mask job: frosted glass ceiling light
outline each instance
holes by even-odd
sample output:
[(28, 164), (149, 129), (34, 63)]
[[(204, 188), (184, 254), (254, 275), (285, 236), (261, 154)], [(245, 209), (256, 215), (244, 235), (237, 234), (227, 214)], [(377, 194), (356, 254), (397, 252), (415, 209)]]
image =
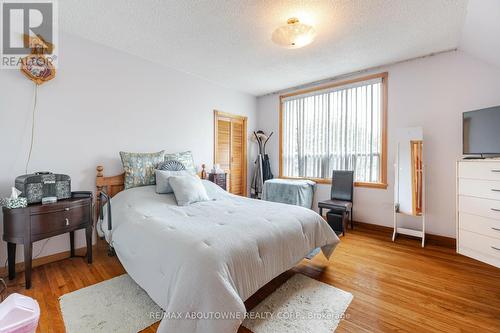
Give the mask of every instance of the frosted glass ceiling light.
[(311, 26), (306, 24), (300, 23), (297, 18), (291, 18), (287, 20), (287, 24), (278, 28), (273, 32), (272, 37), (273, 42), (277, 44), (291, 49), (298, 48), (302, 47), (309, 44), (315, 39), (316, 33), (315, 29)]

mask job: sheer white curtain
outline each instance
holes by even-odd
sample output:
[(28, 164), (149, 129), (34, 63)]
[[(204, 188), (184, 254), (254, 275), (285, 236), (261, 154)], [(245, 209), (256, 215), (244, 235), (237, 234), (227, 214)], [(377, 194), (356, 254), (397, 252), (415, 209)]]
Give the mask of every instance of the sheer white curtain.
[(292, 177), (330, 178), (333, 170), (355, 170), (355, 182), (380, 182), (380, 172), (382, 141), (382, 118), (381, 107), (382, 82), (380, 78), (334, 89), (318, 91), (310, 94), (293, 96), (282, 100), (282, 125), (283, 135), (282, 158), (283, 176)]

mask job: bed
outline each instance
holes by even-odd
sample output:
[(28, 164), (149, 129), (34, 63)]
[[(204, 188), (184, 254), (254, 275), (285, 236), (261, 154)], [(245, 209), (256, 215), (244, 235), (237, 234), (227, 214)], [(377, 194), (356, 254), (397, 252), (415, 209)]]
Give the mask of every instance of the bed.
[(97, 192), (105, 190), (113, 196), (112, 203), (113, 228), (108, 232), (106, 223), (97, 226), (98, 233), (112, 244), (120, 261), (127, 272), (165, 312), (157, 332), (233, 333), (237, 331), (246, 314), (244, 301), (272, 279), (295, 266), (313, 249), (320, 247), (327, 258), (331, 255), (339, 239), (322, 218), (311, 210), (301, 207), (240, 197), (228, 193), (209, 181), (202, 181), (211, 200), (182, 207), (177, 205), (173, 194), (156, 194), (154, 186), (139, 187), (123, 191), (123, 175), (104, 178), (103, 167), (98, 167)]

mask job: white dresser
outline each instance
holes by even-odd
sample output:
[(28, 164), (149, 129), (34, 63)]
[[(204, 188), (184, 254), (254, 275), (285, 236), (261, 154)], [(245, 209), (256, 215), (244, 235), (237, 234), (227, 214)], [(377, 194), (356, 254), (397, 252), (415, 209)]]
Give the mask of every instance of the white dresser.
[(500, 160), (460, 160), (457, 166), (457, 252), (463, 255), (468, 256), (500, 268)]

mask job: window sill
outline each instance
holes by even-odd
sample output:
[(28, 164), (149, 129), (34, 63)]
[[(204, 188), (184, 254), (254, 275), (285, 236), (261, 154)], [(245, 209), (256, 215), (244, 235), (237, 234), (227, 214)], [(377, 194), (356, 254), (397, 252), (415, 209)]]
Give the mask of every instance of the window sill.
[(378, 189), (387, 189), (388, 185), (389, 184), (383, 183), (372, 183), (360, 182), (356, 182), (353, 184), (357, 187), (373, 188)]
[[(356, 187), (372, 188), (377, 189), (387, 189), (388, 185), (389, 184), (383, 183), (379, 183), (359, 182), (355, 182), (354, 185)], [(317, 178), (310, 178), (290, 177), (282, 176), (278, 178), (285, 179), (294, 179), (311, 180), (319, 184), (330, 184), (332, 183), (331, 179)]]

